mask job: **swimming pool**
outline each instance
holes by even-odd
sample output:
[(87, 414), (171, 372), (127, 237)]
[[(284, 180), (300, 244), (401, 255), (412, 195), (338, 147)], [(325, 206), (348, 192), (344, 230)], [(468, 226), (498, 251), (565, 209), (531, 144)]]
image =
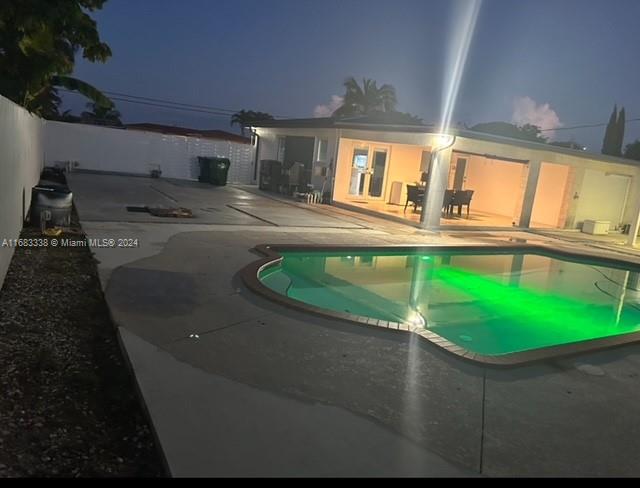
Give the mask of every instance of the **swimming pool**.
[(558, 252), (537, 246), (491, 248), (394, 248), (324, 249), (297, 247), (268, 248), (271, 256), (253, 270), (257, 287), (283, 302), (313, 312), (361, 323), (414, 332), (454, 353), (474, 360), (498, 364), (511, 364), (628, 342), (640, 339), (640, 267), (613, 260), (598, 260)]

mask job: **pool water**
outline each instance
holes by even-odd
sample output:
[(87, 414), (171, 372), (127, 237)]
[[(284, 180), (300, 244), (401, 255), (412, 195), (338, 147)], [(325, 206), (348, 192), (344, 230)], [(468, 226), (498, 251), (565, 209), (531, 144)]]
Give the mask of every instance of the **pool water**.
[(283, 256), (281, 263), (262, 270), (258, 278), (267, 287), (292, 299), (335, 312), (343, 312), (422, 327), (470, 351), (484, 355), (500, 355), (630, 333), (640, 330), (640, 270), (630, 265), (627, 269), (585, 261), (570, 260), (544, 252), (491, 252), (437, 251), (425, 253), (292, 251), (279, 253)]

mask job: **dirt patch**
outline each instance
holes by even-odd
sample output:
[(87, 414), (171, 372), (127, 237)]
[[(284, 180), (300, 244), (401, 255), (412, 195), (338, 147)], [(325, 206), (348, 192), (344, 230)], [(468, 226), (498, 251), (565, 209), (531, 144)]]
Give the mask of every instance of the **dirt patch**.
[[(30, 247), (17, 247), (0, 296), (0, 476), (10, 477), (21, 476), (134, 476), (153, 477), (165, 475), (161, 459), (117, 341), (116, 331), (110, 320), (97, 275), (95, 262), (74, 213), (71, 230), (56, 239), (69, 238), (80, 246), (50, 246)], [(27, 228), (21, 234), (22, 239), (42, 238), (38, 230)]]

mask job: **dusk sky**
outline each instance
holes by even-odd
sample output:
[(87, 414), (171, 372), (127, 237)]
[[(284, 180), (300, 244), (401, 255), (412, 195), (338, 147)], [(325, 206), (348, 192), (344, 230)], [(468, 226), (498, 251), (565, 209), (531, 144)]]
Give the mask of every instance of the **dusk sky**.
[[(114, 55), (105, 65), (78, 61), (75, 75), (107, 91), (238, 110), (243, 108), (269, 112), (277, 116), (311, 117), (343, 92), (342, 81), (348, 76), (371, 78), (396, 87), (400, 110), (416, 114), (428, 122), (439, 122), (442, 105), (443, 84), (452, 64), (447, 53), (454, 42), (460, 2), (421, 0), (246, 0), (242, 1), (212, 0), (109, 0), (96, 16), (102, 39), (110, 45)], [(640, 0), (483, 0), (476, 25), (452, 121), (473, 124), (486, 121), (531, 122), (549, 128), (606, 122), (614, 103), (625, 106), (628, 119), (640, 116), (640, 68), (638, 64)], [(195, 127), (229, 129), (229, 118), (116, 102), (125, 122), (154, 122)], [(604, 128), (551, 132), (552, 139), (578, 141), (599, 152)], [(627, 123), (626, 142), (640, 138), (640, 122)], [(67, 106), (78, 110), (84, 101), (80, 97), (68, 95)]]

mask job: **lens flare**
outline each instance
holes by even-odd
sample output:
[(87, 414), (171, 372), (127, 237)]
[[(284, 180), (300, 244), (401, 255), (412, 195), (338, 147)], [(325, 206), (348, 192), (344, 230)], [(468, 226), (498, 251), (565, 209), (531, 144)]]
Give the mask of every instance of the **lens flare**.
[(470, 45), (474, 32), (481, 5), (481, 0), (470, 0), (462, 2), (457, 2), (457, 9), (455, 13), (450, 46), (449, 61), (444, 86), (442, 104), (442, 116), (440, 124), (440, 133), (446, 133), (450, 126), (458, 95), (460, 84), (466, 63)]

